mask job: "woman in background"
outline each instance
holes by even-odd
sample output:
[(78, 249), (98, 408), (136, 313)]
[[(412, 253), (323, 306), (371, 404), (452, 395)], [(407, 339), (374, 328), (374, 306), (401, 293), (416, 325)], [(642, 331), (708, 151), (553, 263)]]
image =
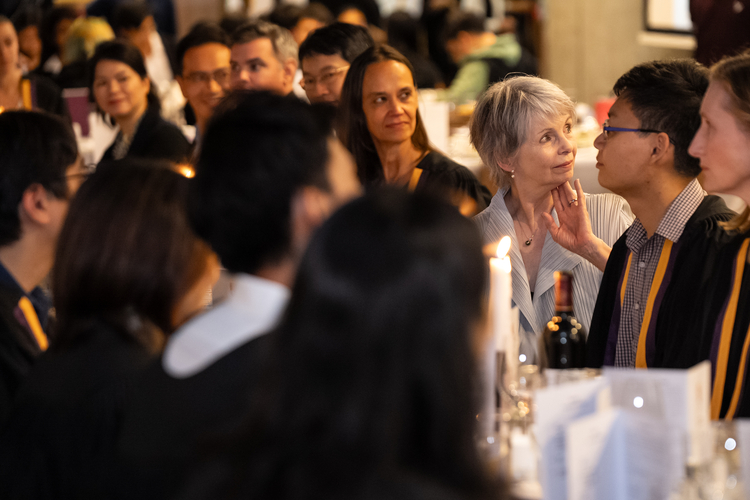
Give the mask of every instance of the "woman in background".
[(42, 356), (17, 394), (9, 419), (0, 436), (0, 498), (104, 498), (107, 466), (121, 418), (137, 375), (160, 351), (167, 334), (204, 307), (207, 292), (218, 276), (218, 260), (205, 244), (194, 236), (188, 226), (184, 206), (188, 180), (162, 164), (151, 165), (129, 161), (125, 166), (104, 165), (81, 187), (72, 202), (60, 236), (52, 277), (52, 289), (57, 321), (49, 350)]
[(366, 499), (504, 499), (502, 485), (491, 477), (476, 448), (476, 354), (486, 270), (479, 236), (474, 225), (448, 204), (429, 196), (390, 190), (370, 193), (339, 210), (315, 234), (302, 261), (284, 321), (269, 338), (265, 378), (255, 394), (257, 404), (245, 430), (232, 438), (186, 489), (184, 498), (244, 498), (294, 500), (329, 498)]
[(147, 74), (143, 58), (139, 50), (133, 45), (122, 41), (117, 40), (109, 42), (104, 42), (97, 47), (89, 63), (91, 70), (90, 88), (100, 112), (111, 117), (120, 129), (114, 142), (104, 153), (103, 160), (130, 158), (167, 159), (178, 163), (184, 161), (189, 157), (190, 145), (177, 127), (161, 118), (159, 100)]
[(61, 95), (60, 89), (45, 78), (32, 74), (25, 76), (19, 64), (19, 40), (14, 26), (8, 18), (0, 15), (0, 111), (25, 109), (29, 110), (36, 109), (50, 112), (69, 120), (67, 109)]
[(344, 82), (339, 109), (338, 136), (355, 157), (361, 183), (366, 187), (384, 184), (406, 187), (411, 191), (429, 191), (445, 197), (461, 208), (462, 213), (472, 215), (484, 209), (489, 203), (490, 193), (468, 169), (454, 162), (432, 148), (419, 112), (417, 89), (411, 65), (403, 55), (388, 45), (370, 47), (353, 61)]

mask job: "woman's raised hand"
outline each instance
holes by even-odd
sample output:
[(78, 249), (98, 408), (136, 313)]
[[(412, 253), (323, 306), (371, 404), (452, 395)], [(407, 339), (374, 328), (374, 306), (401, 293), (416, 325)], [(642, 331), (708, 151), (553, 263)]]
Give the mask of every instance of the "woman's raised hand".
[(581, 256), (603, 271), (610, 253), (612, 249), (594, 234), (592, 230), (584, 193), (579, 180), (575, 180), (575, 192), (567, 181), (551, 191), (559, 222), (559, 226), (550, 214), (544, 213), (543, 218), (549, 232), (555, 242), (568, 250)]

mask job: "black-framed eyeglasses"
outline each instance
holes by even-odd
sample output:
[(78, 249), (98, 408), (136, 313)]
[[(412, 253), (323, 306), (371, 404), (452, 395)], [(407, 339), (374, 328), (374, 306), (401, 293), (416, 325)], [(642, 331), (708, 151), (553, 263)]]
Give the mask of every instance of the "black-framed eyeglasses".
[[(612, 127), (608, 125), (609, 121), (608, 120), (604, 122), (603, 130), (604, 140), (608, 139), (608, 132), (628, 132), (651, 133), (657, 133), (655, 134), (664, 133), (662, 131), (650, 129), (640, 129), (617, 127)], [(674, 144), (674, 142), (671, 137), (667, 134), (669, 138), (670, 142)]]
[(217, 82), (220, 86), (224, 87), (228, 85), (231, 74), (231, 70), (228, 68), (221, 68), (211, 72), (195, 72), (191, 73), (184, 78), (191, 83), (196, 84), (208, 85), (212, 80)]

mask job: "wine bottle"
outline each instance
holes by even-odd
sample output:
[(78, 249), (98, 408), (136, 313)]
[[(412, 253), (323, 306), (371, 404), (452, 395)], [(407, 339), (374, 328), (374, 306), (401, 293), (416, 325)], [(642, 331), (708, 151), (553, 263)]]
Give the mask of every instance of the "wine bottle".
[(556, 313), (547, 324), (540, 339), (539, 346), (540, 364), (543, 368), (560, 369), (585, 368), (585, 362), (586, 334), (582, 326), (575, 317), (573, 306), (573, 274), (566, 271), (555, 271)]

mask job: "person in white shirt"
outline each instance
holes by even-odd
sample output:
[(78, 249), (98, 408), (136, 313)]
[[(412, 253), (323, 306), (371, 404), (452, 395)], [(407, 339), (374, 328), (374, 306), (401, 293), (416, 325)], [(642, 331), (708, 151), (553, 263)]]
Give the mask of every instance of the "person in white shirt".
[(146, 373), (124, 421), (118, 448), (117, 480), (113, 482), (113, 495), (124, 498), (170, 498), (184, 481), (187, 467), (203, 441), (218, 432), (233, 428), (252, 403), (250, 397), (257, 380), (258, 363), (264, 357), (267, 333), (274, 328), (285, 308), (300, 259), (314, 230), (340, 205), (361, 193), (352, 158), (333, 135), (330, 123), (305, 103), (266, 92), (236, 92), (226, 98), (207, 130), (188, 199), (188, 213), (194, 230), (218, 255), (223, 266), (234, 275), (234, 289), (225, 301), (185, 324), (170, 337), (161, 361)]

